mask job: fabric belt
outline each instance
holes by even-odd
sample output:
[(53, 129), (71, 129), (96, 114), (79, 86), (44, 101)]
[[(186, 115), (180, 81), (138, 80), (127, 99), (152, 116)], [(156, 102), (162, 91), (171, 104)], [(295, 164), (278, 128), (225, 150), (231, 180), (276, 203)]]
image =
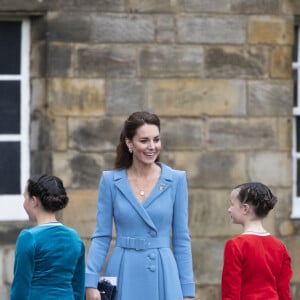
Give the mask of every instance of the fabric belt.
[(116, 244), (117, 247), (119, 247), (138, 250), (143, 250), (157, 248), (169, 248), (170, 246), (170, 239), (165, 237), (163, 238), (142, 238), (128, 237), (120, 236), (122, 237), (117, 237)]

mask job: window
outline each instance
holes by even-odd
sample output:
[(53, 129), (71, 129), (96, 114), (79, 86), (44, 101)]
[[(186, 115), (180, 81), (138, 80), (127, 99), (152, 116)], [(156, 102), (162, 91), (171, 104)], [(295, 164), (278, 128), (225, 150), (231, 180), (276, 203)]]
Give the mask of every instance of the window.
[(30, 172), (29, 153), (29, 50), (30, 27), (29, 20), (0, 20), (0, 124), (0, 170), (1, 174), (0, 189), (0, 221), (9, 220), (23, 220), (28, 218), (23, 208), (23, 189)]

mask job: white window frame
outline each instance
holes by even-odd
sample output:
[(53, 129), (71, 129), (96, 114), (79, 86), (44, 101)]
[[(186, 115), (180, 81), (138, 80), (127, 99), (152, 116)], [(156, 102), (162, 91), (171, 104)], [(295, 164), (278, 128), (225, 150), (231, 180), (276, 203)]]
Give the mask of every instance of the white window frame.
[(23, 207), (23, 190), (30, 173), (29, 125), (30, 121), (30, 85), (29, 81), (30, 71), (29, 67), (30, 61), (30, 21), (27, 19), (10, 20), (5, 19), (0, 21), (21, 21), (21, 59), (20, 74), (14, 75), (10, 75), (0, 74), (0, 81), (19, 80), (20, 82), (20, 134), (0, 134), (0, 141), (16, 141), (20, 142), (20, 186), (21, 195), (10, 195), (0, 194), (0, 221), (24, 220), (29, 219)]

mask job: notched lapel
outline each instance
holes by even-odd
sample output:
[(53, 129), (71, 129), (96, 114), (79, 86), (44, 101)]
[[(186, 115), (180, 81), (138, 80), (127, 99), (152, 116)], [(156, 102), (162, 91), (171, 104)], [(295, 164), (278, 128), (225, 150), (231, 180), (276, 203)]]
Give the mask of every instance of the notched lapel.
[(160, 197), (164, 197), (161, 195), (170, 188), (171, 188), (171, 180), (168, 178), (161, 177), (159, 180), (151, 193), (144, 203), (145, 208), (146, 207), (149, 207), (154, 201)]
[(144, 208), (143, 205), (138, 202), (130, 187), (126, 176), (126, 172), (125, 170), (121, 170), (121, 171), (116, 172), (114, 178), (114, 182), (117, 188), (123, 195), (142, 218), (152, 229), (156, 230), (156, 228), (152, 221), (150, 217)]

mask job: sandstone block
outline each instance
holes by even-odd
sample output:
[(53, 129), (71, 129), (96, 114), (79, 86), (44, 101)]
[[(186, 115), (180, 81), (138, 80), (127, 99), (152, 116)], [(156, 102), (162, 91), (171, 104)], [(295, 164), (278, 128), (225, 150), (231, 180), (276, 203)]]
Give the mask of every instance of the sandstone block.
[(100, 0), (65, 0), (60, 3), (62, 9), (67, 11), (72, 10), (83, 12), (87, 12), (91, 11), (93, 12), (97, 11), (102, 12), (120, 12), (124, 11), (124, 5), (123, 0), (111, 0), (107, 1), (103, 0), (99, 1)]
[(66, 13), (62, 14), (57, 12), (47, 13), (48, 27), (48, 39), (51, 41), (74, 42), (87, 42), (90, 40), (91, 30), (91, 20), (89, 16), (84, 14), (76, 13)]
[(232, 4), (232, 11), (236, 13), (240, 13), (255, 14), (253, 13), (262, 14), (272, 14), (277, 15), (280, 11), (280, 0), (233, 0), (231, 6)]
[(4, 283), (9, 284), (11, 284), (13, 277), (14, 255), (15, 257), (15, 248), (9, 246), (5, 248), (4, 255), (4, 262), (3, 266), (4, 274), (3, 280), (4, 278)]
[(231, 119), (230, 120), (226, 119), (210, 119), (208, 122), (208, 139), (209, 149), (220, 150), (241, 150), (268, 149), (277, 149), (279, 143), (277, 135), (277, 124), (275, 119)]
[(217, 299), (221, 299), (220, 289), (220, 285), (218, 284), (216, 285), (204, 285), (206, 286), (201, 285), (197, 285), (196, 288), (196, 296), (195, 300), (208, 300)]
[(275, 194), (278, 200), (276, 205), (274, 209), (274, 212), (277, 220), (288, 220), (291, 214), (292, 191), (291, 187), (290, 186), (286, 188), (274, 188), (273, 191)]
[(154, 80), (149, 82), (149, 105), (162, 116), (195, 116), (206, 115), (219, 116), (223, 115), (232, 116), (244, 116), (246, 111), (245, 84), (243, 81), (210, 80)]
[(30, 161), (31, 173), (34, 174), (46, 173), (51, 174), (52, 172), (52, 155), (49, 150), (47, 151), (32, 151), (31, 154)]
[(31, 112), (34, 116), (42, 114), (46, 104), (46, 80), (42, 78), (36, 78), (31, 80), (31, 99), (30, 108)]
[(160, 43), (173, 43), (175, 40), (175, 19), (173, 16), (167, 15), (157, 15), (156, 18), (156, 40)]
[(250, 43), (255, 44), (267, 44), (292, 45), (293, 41), (294, 32), (292, 19), (287, 18), (285, 19), (273, 16), (250, 16), (248, 23), (248, 39)]
[(284, 236), (293, 235), (295, 231), (295, 229), (293, 223), (290, 221), (285, 221), (281, 223), (279, 227), (279, 231), (282, 236)]
[[(299, 0), (284, 0), (282, 4), (283, 8), (283, 12), (286, 14), (291, 15), (299, 15), (300, 13), (300, 4)], [(299, 292), (300, 294), (300, 289)]]
[(290, 79), (292, 75), (291, 60), (292, 62), (292, 52), (290, 47), (277, 47), (272, 50), (271, 57), (270, 73), (273, 78), (279, 78)]
[(193, 259), (194, 269), (194, 274), (198, 284), (205, 285), (220, 284), (223, 264), (223, 250), (226, 239), (214, 239), (204, 238), (202, 239), (193, 239), (192, 244)]
[(267, 77), (268, 73), (268, 49), (265, 47), (252, 47), (246, 48), (226, 46), (224, 47), (211, 47), (206, 49), (205, 54), (205, 72), (209, 77), (218, 78), (263, 78)]
[(60, 1), (58, 0), (46, 0), (42, 1), (30, 0), (26, 0), (25, 2), (22, 0), (13, 0), (15, 1), (7, 0), (2, 0), (1, 2), (1, 6), (0, 11), (3, 11), (7, 13), (8, 11), (15, 12), (27, 12), (33, 14), (35, 11), (35, 13), (39, 13), (44, 12), (51, 8), (52, 9), (56, 9), (59, 7)]
[(198, 16), (189, 15), (187, 16), (179, 16), (177, 19), (178, 41), (180, 43), (194, 43), (201, 44), (206, 43), (210, 44), (212, 43), (241, 44), (245, 42), (246, 38), (246, 20), (244, 17), (236, 16), (225, 17), (219, 16), (214, 17)]
[[(95, 229), (96, 220), (97, 204), (98, 187), (96, 185), (95, 188), (89, 190), (85, 189), (81, 190), (68, 189), (67, 191), (69, 198), (69, 202), (67, 206), (63, 212), (63, 223), (66, 225), (76, 229), (82, 238), (90, 238), (92, 235)], [(98, 179), (100, 179), (100, 174)]]
[(179, 118), (181, 119), (167, 120), (161, 119), (161, 136), (163, 148), (168, 151), (177, 150), (202, 150), (205, 146), (205, 131), (204, 124), (203, 120), (199, 119), (189, 119)]
[(67, 130), (68, 129), (67, 124), (67, 119), (63, 117), (60, 117), (56, 118), (52, 118), (51, 117), (49, 126), (50, 128), (49, 133), (51, 142), (50, 142), (52, 150), (59, 151), (67, 150), (68, 145), (68, 141)]
[[(229, 195), (232, 189), (236, 184), (226, 189), (199, 189), (189, 188), (189, 224), (190, 232), (193, 238), (201, 238), (208, 237), (213, 238), (225, 237), (238, 234), (241, 232), (241, 227), (233, 224), (232, 225), (228, 210), (230, 204), (229, 199)], [(207, 248), (206, 253), (210, 252)]]
[(204, 13), (202, 12), (229, 13), (230, 11), (230, 6), (231, 8), (230, 0), (225, 0), (221, 1), (217, 0), (201, 0), (203, 1), (195, 0), (188, 0), (184, 1), (184, 10), (188, 12), (193, 12), (191, 13), (197, 12)]
[(114, 152), (117, 145), (119, 141), (119, 137), (123, 123), (119, 119), (105, 118), (70, 118), (68, 123), (69, 133), (69, 148), (84, 152), (91, 152), (110, 151)]
[(146, 102), (146, 82), (141, 80), (123, 79), (112, 79), (107, 82), (106, 108), (106, 112), (112, 115), (119, 115), (130, 114), (135, 111), (148, 110), (148, 106)]
[(126, 8), (129, 10), (136, 12), (157, 13), (169, 13), (174, 12), (176, 7), (175, 5), (176, 1), (164, 0), (127, 0), (126, 3)]
[(70, 151), (63, 153), (55, 152), (52, 157), (53, 163), (53, 174), (54, 174), (62, 179), (66, 188), (83, 189), (87, 189), (94, 188), (98, 187), (99, 180), (102, 170), (112, 169), (113, 165), (113, 162), (115, 155), (110, 153), (98, 154), (92, 153), (86, 154), (82, 153), (78, 153), (74, 151)]
[(38, 42), (40, 43), (32, 43), (32, 47), (30, 61), (30, 70), (32, 78), (38, 77), (45, 76), (47, 69), (47, 52), (46, 47), (47, 49), (46, 43), (42, 42)]
[(72, 173), (69, 163), (70, 165), (70, 157), (75, 156), (76, 155), (72, 153), (72, 155), (70, 153), (64, 152), (59, 152), (55, 153), (51, 153), (52, 165), (52, 172), (62, 180), (66, 188), (70, 188), (72, 185)]
[(71, 62), (72, 54), (72, 48), (71, 46), (62, 44), (63, 45), (56, 45), (50, 44), (48, 47), (47, 54), (47, 58), (44, 60), (47, 62), (46, 69), (46, 74), (50, 77), (71, 77), (72, 73), (72, 67), (71, 69), (72, 60)]
[(78, 76), (83, 77), (134, 77), (136, 74), (136, 51), (132, 48), (125, 46), (120, 47), (116, 46), (112, 47), (108, 46), (101, 47), (97, 46), (91, 46), (87, 47), (79, 47), (77, 51), (77, 64), (75, 72)]
[(9, 294), (10, 290), (10, 286), (6, 285), (0, 285), (0, 299), (5, 300), (9, 300), (10, 298)]
[(57, 116), (99, 116), (104, 114), (104, 99), (105, 93), (104, 88), (104, 81), (100, 79), (53, 79), (49, 81), (48, 87), (49, 97), (49, 111), (52, 115)]
[(146, 43), (153, 42), (155, 38), (155, 31), (154, 20), (152, 16), (148, 15), (124, 15), (122, 16), (118, 15), (104, 16), (99, 15), (92, 18), (91, 38), (93, 42), (111, 42), (134, 43)]
[(293, 98), (292, 92), (293, 94), (292, 82), (288, 80), (287, 81), (281, 80), (283, 81), (248, 81), (248, 110), (250, 115), (256, 115), (260, 116), (265, 115), (273, 116), (284, 115), (290, 116), (292, 114)]
[(203, 49), (194, 47), (157, 47), (155, 48), (145, 48), (140, 51), (139, 58), (139, 68), (141, 76), (146, 77), (188, 77), (203, 76)]
[(279, 149), (281, 150), (290, 151), (290, 150), (292, 147), (292, 118), (286, 117), (281, 117), (283, 118), (278, 118), (278, 129)]
[(232, 152), (211, 151), (207, 152), (180, 152), (172, 153), (169, 158), (170, 161), (174, 167), (187, 171), (189, 187), (193, 188), (227, 188), (236, 185), (236, 182), (243, 182), (248, 180), (246, 165), (246, 157), (244, 153)]
[(289, 152), (274, 152), (264, 151), (250, 154), (248, 160), (248, 165), (247, 167), (249, 176), (251, 181), (259, 181), (263, 182), (267, 185), (273, 186), (286, 187), (290, 186), (292, 179), (292, 164), (290, 154)]

